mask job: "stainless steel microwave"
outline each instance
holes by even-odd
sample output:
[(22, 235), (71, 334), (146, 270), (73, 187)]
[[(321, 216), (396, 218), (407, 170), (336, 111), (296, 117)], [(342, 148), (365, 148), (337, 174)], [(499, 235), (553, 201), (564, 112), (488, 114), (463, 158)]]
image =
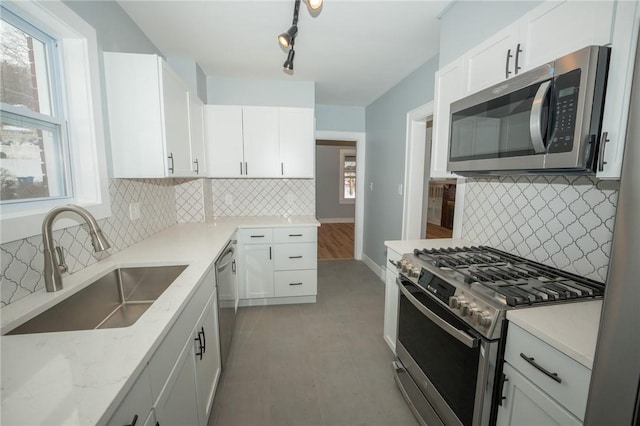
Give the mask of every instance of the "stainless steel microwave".
[(555, 60), (451, 104), (448, 169), (460, 175), (553, 174), (591, 174), (595, 173), (601, 141), (600, 137), (610, 51), (608, 47), (590, 46)]

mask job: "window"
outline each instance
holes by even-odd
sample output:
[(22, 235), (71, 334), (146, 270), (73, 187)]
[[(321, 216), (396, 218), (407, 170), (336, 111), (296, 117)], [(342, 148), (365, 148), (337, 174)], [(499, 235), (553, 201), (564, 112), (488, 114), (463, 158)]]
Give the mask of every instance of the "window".
[(354, 203), (356, 196), (356, 151), (354, 150), (340, 149), (340, 198), (339, 202), (342, 204)]
[[(82, 205), (98, 219), (111, 215), (107, 176), (98, 54), (95, 30), (59, 0), (35, 1), (17, 1), (3, 0), (0, 12), (0, 218), (2, 228), (0, 244), (40, 234), (42, 221), (47, 212), (57, 205), (71, 203)], [(55, 223), (56, 229), (77, 225), (75, 220), (62, 218)]]
[(2, 8), (0, 22), (0, 102), (2, 113), (0, 119), (0, 204), (70, 196), (68, 162), (65, 161), (66, 143), (63, 133), (63, 119), (60, 99), (61, 83), (57, 77), (56, 44), (55, 40), (17, 16)]

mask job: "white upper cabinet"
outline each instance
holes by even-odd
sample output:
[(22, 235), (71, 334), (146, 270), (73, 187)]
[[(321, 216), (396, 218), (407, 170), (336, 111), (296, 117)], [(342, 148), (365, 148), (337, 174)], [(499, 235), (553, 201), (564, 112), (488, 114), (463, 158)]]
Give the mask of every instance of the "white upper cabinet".
[(207, 175), (211, 177), (240, 177), (244, 175), (243, 133), (242, 106), (205, 105), (205, 141), (207, 157)]
[(314, 158), (315, 145), (314, 140), (314, 118), (313, 109), (305, 108), (279, 108), (279, 124), (280, 156), (281, 168), (280, 172), (282, 177), (304, 177), (313, 178), (315, 165)]
[(206, 166), (204, 132), (204, 106), (202, 101), (194, 93), (188, 92), (189, 102), (190, 136), (191, 160), (191, 170), (193, 175), (198, 176), (206, 176)]
[(279, 146), (279, 130), (278, 109), (271, 107), (243, 107), (243, 127), (244, 149), (245, 175), (252, 177), (281, 177), (280, 169), (279, 158), (280, 153)]
[(611, 41), (611, 31), (615, 5), (614, 1), (598, 1), (586, 3), (582, 1), (569, 0), (561, 2), (550, 1), (544, 3), (527, 14), (520, 20), (520, 31), (519, 42), (523, 46), (519, 57), (524, 71), (590, 45), (608, 45)]
[(484, 42), (467, 52), (465, 56), (466, 68), (465, 76), (467, 93), (471, 94), (497, 83), (505, 79), (515, 75), (516, 57), (519, 32), (519, 24), (514, 24), (495, 34)]
[(228, 178), (233, 177), (268, 178), (312, 178), (314, 174), (314, 110), (310, 108), (292, 108), (240, 106), (206, 105), (205, 110), (205, 134), (207, 158), (207, 172), (210, 177)]
[(194, 175), (191, 168), (190, 126), (188, 89), (184, 83), (167, 65), (158, 55), (105, 52), (104, 56), (105, 76), (112, 152), (113, 172), (115, 178), (140, 178), (189, 177)]
[(437, 71), (435, 75), (434, 121), (433, 128), (432, 149), (430, 178), (455, 178), (455, 175), (447, 171), (448, 152), (450, 125), (450, 107), (451, 103), (459, 99), (465, 95), (464, 82), (464, 62), (462, 57)]

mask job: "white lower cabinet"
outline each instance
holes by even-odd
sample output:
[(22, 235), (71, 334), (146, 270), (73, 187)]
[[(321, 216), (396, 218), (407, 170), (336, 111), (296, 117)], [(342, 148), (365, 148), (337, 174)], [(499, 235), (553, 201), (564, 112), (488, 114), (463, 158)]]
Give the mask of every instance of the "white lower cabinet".
[(383, 329), (384, 339), (395, 355), (396, 352), (397, 324), (398, 317), (399, 289), (396, 280), (398, 273), (394, 263), (400, 260), (402, 255), (388, 248), (387, 251), (386, 277), (385, 282), (385, 299), (384, 322)]
[(200, 420), (199, 415), (194, 370), (195, 372), (195, 359), (194, 348), (190, 340), (184, 346), (182, 351), (154, 407), (157, 420), (161, 425), (199, 425), (206, 424), (206, 419)]
[(547, 426), (558, 425), (581, 425), (582, 423), (557, 402), (508, 364), (504, 364), (503, 372), (506, 381), (503, 390), (503, 399), (498, 411), (497, 425), (543, 425)]
[(150, 378), (148, 369), (146, 366), (143, 371), (139, 376), (125, 397), (125, 398), (107, 424), (109, 426), (122, 426), (134, 424), (141, 424), (143, 419), (145, 419), (152, 414), (152, 399), (150, 385)]
[(502, 395), (503, 399), (498, 411), (498, 425), (581, 425), (585, 414), (591, 371), (586, 367), (517, 325), (511, 322), (508, 329), (503, 368), (505, 379)]
[(215, 284), (215, 271), (212, 267), (153, 355), (119, 407), (108, 423), (111, 426), (131, 425), (136, 415), (136, 424), (163, 425), (205, 426), (208, 421), (217, 384), (221, 370), (217, 316), (217, 296)]
[(242, 229), (238, 230), (239, 254), (238, 261), (240, 304), (245, 305), (315, 302), (317, 291), (317, 227), (299, 227)]

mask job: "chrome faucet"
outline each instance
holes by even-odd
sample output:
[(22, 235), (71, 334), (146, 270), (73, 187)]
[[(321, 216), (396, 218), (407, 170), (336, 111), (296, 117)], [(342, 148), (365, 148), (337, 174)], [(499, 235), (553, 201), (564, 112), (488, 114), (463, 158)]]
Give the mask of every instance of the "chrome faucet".
[(44, 250), (44, 267), (45, 287), (48, 292), (54, 292), (63, 288), (62, 277), (62, 273), (67, 272), (68, 268), (65, 262), (61, 247), (56, 247), (53, 239), (52, 226), (54, 220), (58, 214), (66, 211), (73, 212), (82, 217), (88, 226), (93, 247), (95, 252), (100, 252), (111, 247), (108, 241), (107, 241), (95, 219), (90, 212), (79, 206), (70, 204), (53, 208), (46, 216), (43, 221), (42, 230)]

